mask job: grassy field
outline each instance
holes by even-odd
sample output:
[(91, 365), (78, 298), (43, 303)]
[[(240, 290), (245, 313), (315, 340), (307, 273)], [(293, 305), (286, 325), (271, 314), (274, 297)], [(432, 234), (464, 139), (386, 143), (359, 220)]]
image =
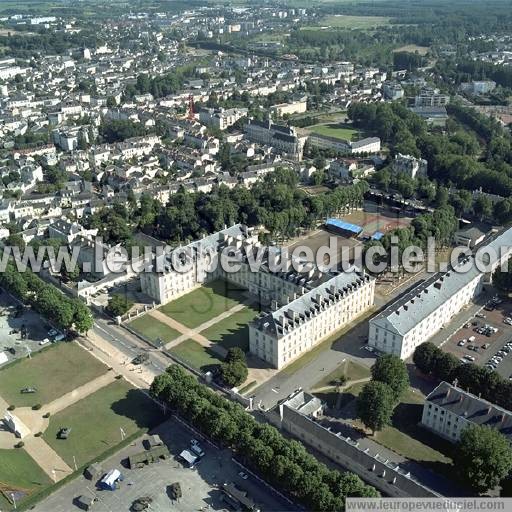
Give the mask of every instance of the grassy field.
[(154, 341), (161, 339), (165, 344), (179, 337), (180, 333), (163, 323), (158, 321), (156, 318), (146, 314), (136, 319), (129, 323), (130, 327), (144, 336)]
[[(10, 449), (8, 450), (0, 450), (0, 486), (4, 486), (8, 488), (22, 490), (27, 493), (27, 496), (42, 489), (51, 483), (50, 479), (28, 454), (22, 449)], [(0, 495), (0, 504), (1, 510), (8, 510), (11, 506), (4, 497)]]
[(391, 19), (387, 17), (369, 16), (360, 16), (338, 15), (332, 15), (324, 18), (315, 23), (315, 26), (309, 27), (305, 27), (305, 29), (316, 29), (326, 27), (331, 28), (354, 29), (371, 29), (376, 27), (389, 25)]
[(249, 307), (235, 313), (200, 333), (209, 340), (220, 344), (227, 349), (237, 346), (246, 352), (249, 350), (249, 330), (247, 324), (253, 320), (260, 313)]
[(239, 303), (245, 301), (247, 296), (247, 292), (243, 290), (237, 289), (231, 284), (221, 280), (217, 280), (199, 288), (161, 307), (160, 311), (177, 321), (190, 328), (194, 328), (208, 321), (233, 307)]
[(333, 124), (319, 124), (309, 127), (309, 130), (320, 135), (328, 136), (351, 141), (356, 140), (359, 136), (359, 131), (351, 127), (345, 125), (332, 123)]
[[(32, 355), (31, 359), (22, 359), (0, 371), (0, 395), (10, 404), (18, 406), (31, 406), (38, 403), (46, 404), (105, 373), (108, 368), (75, 343), (66, 343), (62, 342), (52, 346), (47, 349)], [(33, 394), (21, 394), (20, 390), (25, 387), (35, 387), (38, 391)]]
[(414, 44), (410, 44), (395, 49), (393, 52), (400, 52), (417, 53), (420, 55), (426, 55), (430, 49), (430, 47), (423, 46), (419, 46)]
[(336, 387), (336, 382), (342, 377), (345, 377), (347, 384), (348, 382), (370, 377), (370, 370), (367, 368), (359, 364), (349, 360), (344, 363), (338, 368), (318, 381), (314, 387), (318, 389), (330, 386)]
[(222, 362), (220, 358), (211, 351), (194, 340), (189, 339), (182, 342), (168, 351), (172, 353), (193, 367), (200, 371), (205, 372), (213, 369)]
[(409, 389), (406, 395), (401, 402), (396, 408), (392, 420), (392, 425), (375, 434), (374, 438), (377, 442), (403, 456), (419, 462), (434, 463), (440, 463), (446, 465), (450, 465), (452, 461), (448, 456), (437, 449), (439, 447), (443, 448), (444, 443), (440, 440), (436, 444), (436, 439), (427, 431), (417, 425), (420, 421), (424, 402), (424, 397), (418, 392)]
[[(83, 399), (50, 418), (50, 425), (43, 435), (45, 440), (70, 466), (74, 467), (73, 455), (79, 467), (94, 460), (106, 451), (122, 441), (120, 428), (122, 428), (125, 436), (130, 436), (138, 431), (154, 427), (163, 420), (161, 411), (146, 395), (131, 386), (125, 380), (118, 380)], [(64, 426), (71, 427), (71, 432), (68, 440), (59, 440), (55, 437), (59, 429)]]

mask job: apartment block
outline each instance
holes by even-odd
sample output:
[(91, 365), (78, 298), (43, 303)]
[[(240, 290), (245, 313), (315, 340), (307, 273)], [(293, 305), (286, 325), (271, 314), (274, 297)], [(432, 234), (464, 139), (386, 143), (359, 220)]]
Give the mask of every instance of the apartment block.
[(453, 443), (459, 441), (462, 431), (469, 426), (475, 424), (496, 429), (512, 442), (512, 413), (509, 411), (476, 396), (457, 387), (455, 382), (454, 385), (442, 381), (425, 399), (421, 422), (422, 426)]
[[(369, 321), (369, 345), (382, 352), (395, 354), (403, 359), (410, 357), (417, 346), (428, 340), (447, 324), (468, 304), (482, 292), (484, 285), (492, 281), (492, 272), (512, 255), (512, 229), (506, 229), (477, 248), (482, 251), (461, 262), (449, 271), (435, 274), (430, 278), (420, 283)], [(477, 258), (481, 267), (485, 265), (490, 271), (484, 273), (478, 268)]]

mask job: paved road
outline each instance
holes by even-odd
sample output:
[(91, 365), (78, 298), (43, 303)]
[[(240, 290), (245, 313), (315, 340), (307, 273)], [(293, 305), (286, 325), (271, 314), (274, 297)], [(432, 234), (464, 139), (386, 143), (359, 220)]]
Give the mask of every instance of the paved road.
[(126, 360), (131, 360), (140, 353), (145, 352), (149, 354), (149, 360), (146, 365), (152, 367), (160, 373), (164, 371), (172, 362), (166, 355), (155, 349), (153, 349), (146, 343), (123, 328), (118, 326), (113, 322), (100, 317), (96, 317), (94, 326), (92, 330), (95, 334), (114, 346), (118, 350), (126, 355)]
[(382, 308), (425, 278), (425, 273), (420, 273), (406, 281), (402, 285), (386, 296), (375, 295), (375, 311), (364, 320), (357, 323), (346, 332), (335, 342), (331, 346), (318, 353), (314, 359), (293, 373), (285, 369), (250, 393), (255, 397), (253, 402), (263, 408), (268, 409), (300, 387), (310, 391), (321, 378), (335, 370), (347, 359), (352, 360), (369, 368), (374, 364), (375, 356), (363, 349), (368, 333), (368, 321)]

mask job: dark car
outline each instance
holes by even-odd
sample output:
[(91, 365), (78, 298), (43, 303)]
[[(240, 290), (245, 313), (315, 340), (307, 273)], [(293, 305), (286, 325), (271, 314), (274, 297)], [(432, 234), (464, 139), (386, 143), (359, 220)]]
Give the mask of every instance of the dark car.
[(143, 364), (149, 360), (149, 355), (146, 353), (140, 353), (142, 354), (138, 354), (132, 361), (132, 364), (137, 365)]

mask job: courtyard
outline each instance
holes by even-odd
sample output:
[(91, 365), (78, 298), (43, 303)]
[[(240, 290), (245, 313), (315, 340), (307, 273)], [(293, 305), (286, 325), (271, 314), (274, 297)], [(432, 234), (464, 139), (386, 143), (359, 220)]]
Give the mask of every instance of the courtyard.
[[(123, 379), (75, 342), (61, 342), (47, 347), (0, 369), (0, 413), (4, 418), (8, 408), (21, 438), (16, 438), (4, 424), (0, 430), (0, 510), (12, 510), (15, 506), (27, 506), (34, 501), (54, 483), (63, 480), (85, 465), (106, 456), (162, 421), (161, 411), (151, 399)], [(57, 432), (64, 427), (70, 428), (68, 439), (58, 439)], [(20, 391), (26, 387), (34, 389), (30, 393)]]
[(214, 371), (222, 362), (229, 348), (238, 347), (247, 353), (249, 349), (249, 333), (248, 324), (259, 315), (259, 307), (254, 302), (248, 291), (224, 280), (217, 280), (198, 288), (179, 298), (131, 321), (128, 326), (146, 338), (157, 341), (176, 358), (201, 372)]

